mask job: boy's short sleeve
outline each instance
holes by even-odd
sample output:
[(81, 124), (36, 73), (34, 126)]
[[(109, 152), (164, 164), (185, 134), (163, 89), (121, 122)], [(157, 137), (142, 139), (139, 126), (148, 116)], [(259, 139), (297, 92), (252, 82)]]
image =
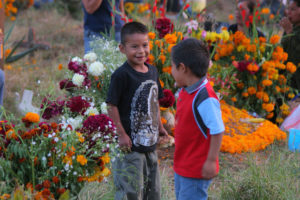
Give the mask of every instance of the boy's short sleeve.
[(197, 110), (199, 113), (206, 127), (210, 130), (210, 134), (213, 135), (221, 133), (225, 131), (225, 128), (223, 123), (222, 116), (221, 112), (220, 105), (219, 101), (215, 98), (207, 98), (207, 99), (203, 101), (199, 106), (198, 104)]
[(106, 102), (107, 103), (114, 104), (112, 105), (118, 106), (120, 102), (122, 94), (124, 91), (125, 82), (124, 77), (120, 76), (123, 74), (116, 72), (118, 73), (113, 73), (111, 77), (109, 88), (107, 95)]

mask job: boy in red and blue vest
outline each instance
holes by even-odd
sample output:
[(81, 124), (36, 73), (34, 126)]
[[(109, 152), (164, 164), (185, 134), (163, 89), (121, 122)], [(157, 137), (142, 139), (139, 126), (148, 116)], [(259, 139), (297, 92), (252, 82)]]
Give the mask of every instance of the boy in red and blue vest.
[(177, 106), (175, 130), (175, 146), (174, 163), (176, 200), (198, 200), (207, 199), (207, 191), (213, 177), (217, 175), (219, 170), (218, 157), (222, 139), (222, 134), (225, 130), (223, 122), (218, 98), (209, 82), (206, 78), (206, 75), (210, 61), (209, 57), (209, 53), (205, 45), (198, 40), (190, 38), (183, 41), (172, 48), (172, 74), (176, 82), (177, 86), (182, 88), (177, 99)]

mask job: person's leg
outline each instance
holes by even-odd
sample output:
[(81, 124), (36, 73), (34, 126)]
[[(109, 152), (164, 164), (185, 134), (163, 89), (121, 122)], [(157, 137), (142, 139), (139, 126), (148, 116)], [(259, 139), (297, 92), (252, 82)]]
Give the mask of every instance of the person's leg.
[(5, 85), (5, 76), (4, 71), (0, 69), (0, 106), (4, 105), (3, 104), (4, 87)]
[(91, 34), (90, 30), (86, 29), (84, 29), (84, 50), (85, 54), (89, 52), (90, 50), (91, 52), (90, 45), (90, 40)]
[(175, 191), (176, 199), (178, 200), (179, 196), (180, 186), (180, 177), (175, 171), (174, 173), (174, 177), (175, 187)]
[(146, 187), (143, 200), (144, 199), (151, 200), (160, 200), (161, 190), (159, 169), (157, 156), (157, 152), (155, 151), (153, 152), (151, 152), (145, 153), (146, 157), (147, 163), (144, 173), (144, 177), (147, 177), (146, 181), (145, 179), (146, 184), (145, 187)]
[(142, 200), (144, 187), (144, 180), (143, 173), (144, 169), (143, 169), (146, 164), (146, 159), (144, 153), (132, 152), (126, 155), (122, 158), (116, 159), (113, 163), (113, 175), (115, 187), (116, 187), (115, 200)]
[[(193, 178), (189, 178), (181, 176), (177, 174), (175, 176), (175, 184), (176, 196), (177, 200), (207, 200), (208, 194), (207, 196), (207, 191), (210, 184), (212, 180), (199, 179)], [(179, 183), (179, 187), (177, 187), (177, 190), (176, 189), (176, 185), (178, 186), (178, 185)]]

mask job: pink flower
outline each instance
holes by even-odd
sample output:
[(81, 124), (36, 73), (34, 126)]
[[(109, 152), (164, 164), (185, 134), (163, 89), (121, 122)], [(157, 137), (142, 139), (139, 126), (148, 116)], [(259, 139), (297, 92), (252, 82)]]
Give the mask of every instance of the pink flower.
[(60, 84), (60, 88), (61, 90), (66, 89), (67, 91), (71, 91), (73, 90), (71, 89), (76, 87), (76, 85), (74, 85), (72, 81), (69, 79), (65, 79), (61, 81), (60, 80), (59, 86)]
[(47, 97), (45, 97), (42, 102), (41, 106), (40, 107), (43, 111), (42, 118), (49, 120), (51, 118), (58, 115), (62, 114), (63, 108), (65, 104), (65, 101), (58, 98), (54, 101), (49, 100)]

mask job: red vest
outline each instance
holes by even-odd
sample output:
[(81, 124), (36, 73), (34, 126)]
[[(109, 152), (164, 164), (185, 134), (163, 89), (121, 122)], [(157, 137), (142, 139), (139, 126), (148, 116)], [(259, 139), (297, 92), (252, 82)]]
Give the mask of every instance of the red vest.
[[(175, 142), (174, 165), (174, 171), (178, 174), (185, 177), (196, 178), (201, 178), (202, 168), (207, 158), (208, 153), (210, 146), (211, 135), (209, 133), (209, 129), (206, 129), (206, 133), (203, 133), (198, 126), (195, 120), (192, 107), (193, 101), (195, 97), (198, 93), (199, 89), (190, 94), (183, 88), (179, 94), (177, 102), (177, 109), (175, 118), (176, 122), (175, 127)], [(203, 92), (202, 90), (206, 90), (205, 93), (210, 97), (217, 98), (209, 82), (200, 91)], [(218, 158), (216, 163), (217, 173), (219, 170)], [(207, 138), (204, 136), (206, 134)]]

